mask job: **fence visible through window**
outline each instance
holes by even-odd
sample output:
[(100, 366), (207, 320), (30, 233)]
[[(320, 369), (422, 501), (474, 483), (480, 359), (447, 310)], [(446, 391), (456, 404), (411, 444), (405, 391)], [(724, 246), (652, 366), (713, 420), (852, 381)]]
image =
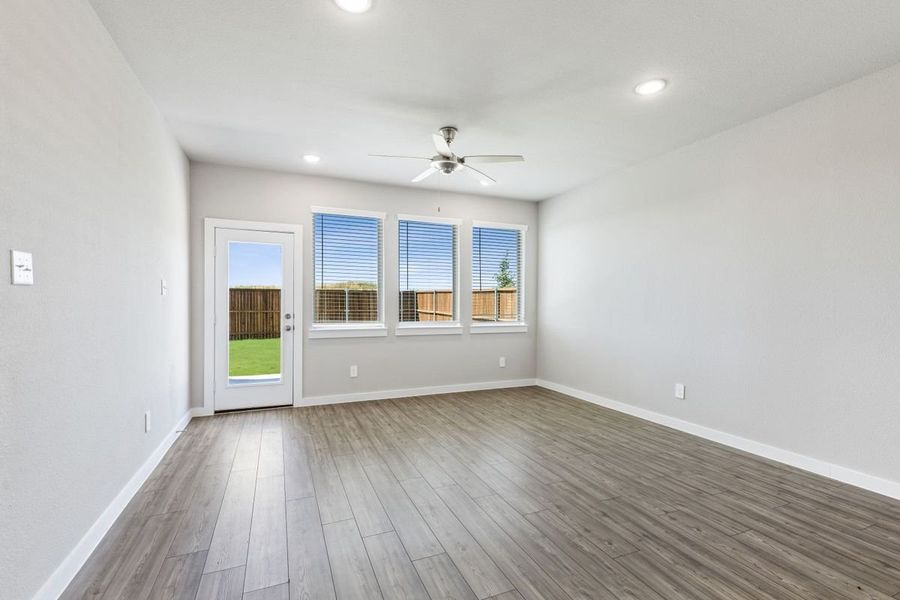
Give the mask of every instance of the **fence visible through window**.
[(511, 321), (515, 322), (521, 320), (521, 298), (522, 230), (515, 228), (474, 226), (472, 232), (472, 319), (477, 322), (484, 321), (494, 322)]
[[(280, 289), (231, 288), (229, 292), (230, 340), (276, 338), (280, 336)], [(364, 290), (345, 288), (316, 290), (315, 322), (334, 322), (376, 321), (378, 317), (377, 290)], [(423, 322), (436, 321), (451, 321), (453, 317), (453, 290), (400, 291), (400, 308), (403, 321)], [(472, 308), (473, 320), (480, 322), (506, 321), (513, 322), (517, 320), (517, 288), (503, 288), (491, 290), (477, 290), (472, 292)]]

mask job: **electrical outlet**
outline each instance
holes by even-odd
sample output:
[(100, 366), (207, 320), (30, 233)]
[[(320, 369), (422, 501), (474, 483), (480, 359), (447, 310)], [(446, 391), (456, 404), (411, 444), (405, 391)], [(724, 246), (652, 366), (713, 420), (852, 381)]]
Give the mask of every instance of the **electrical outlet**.
[(151, 415), (150, 411), (148, 411), (144, 413), (144, 419), (145, 433), (149, 433), (151, 430)]
[(166, 296), (168, 291), (167, 281), (164, 278), (160, 280), (160, 292), (161, 296)]
[(350, 368), (350, 377), (355, 379), (358, 375), (358, 366), (356, 365), (351, 365)]
[(681, 383), (675, 383), (675, 399), (685, 399), (685, 385)]
[(499, 358), (499, 367), (501, 368), (505, 368), (506, 366), (506, 357), (502, 356), (500, 357)]

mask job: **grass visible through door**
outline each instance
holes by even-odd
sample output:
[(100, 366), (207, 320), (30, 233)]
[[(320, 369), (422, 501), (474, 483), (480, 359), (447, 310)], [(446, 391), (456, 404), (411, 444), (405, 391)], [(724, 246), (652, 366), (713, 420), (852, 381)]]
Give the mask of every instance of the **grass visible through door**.
[(281, 338), (271, 338), (269, 339), (257, 339), (233, 340), (229, 341), (229, 377), (274, 374), (281, 373)]

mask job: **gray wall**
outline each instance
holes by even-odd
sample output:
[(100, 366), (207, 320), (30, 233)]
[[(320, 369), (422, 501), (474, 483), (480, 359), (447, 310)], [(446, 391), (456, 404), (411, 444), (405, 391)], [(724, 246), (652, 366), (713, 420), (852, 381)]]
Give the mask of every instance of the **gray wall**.
[[(541, 378), (871, 474), (900, 482), (900, 181), (900, 67), (891, 68), (540, 204), (539, 374)], [(687, 400), (674, 400), (674, 383), (687, 384)]]
[[(160, 116), (90, 8), (82, 0), (3, 0), (0, 22), (0, 319), (0, 597), (20, 600), (34, 594), (188, 409), (188, 362), (187, 163)], [(9, 283), (9, 249), (34, 252), (35, 286), (13, 288)], [(143, 431), (143, 411), (151, 409), (154, 423), (150, 434)], [(160, 297), (161, 277), (169, 279), (169, 296)]]
[[(191, 344), (191, 386), (193, 405), (201, 406), (203, 395), (203, 219), (209, 217), (302, 224), (304, 232), (304, 294), (303, 393), (304, 397), (526, 378), (535, 377), (535, 319), (537, 227), (537, 203), (497, 199), (226, 166), (191, 163), (191, 265), (192, 271)], [(526, 244), (526, 317), (532, 328), (526, 333), (394, 337), (393, 328), (397, 321), (398, 285), (396, 214), (400, 213), (463, 218), (460, 239), (461, 314), (470, 313), (470, 227), (473, 220), (529, 225)], [(312, 272), (311, 205), (387, 212), (384, 234), (386, 319), (389, 330), (387, 338), (306, 339), (312, 315)], [(353, 380), (348, 375), (351, 363), (359, 366), (359, 376)], [(507, 368), (498, 368), (498, 356), (507, 356)]]

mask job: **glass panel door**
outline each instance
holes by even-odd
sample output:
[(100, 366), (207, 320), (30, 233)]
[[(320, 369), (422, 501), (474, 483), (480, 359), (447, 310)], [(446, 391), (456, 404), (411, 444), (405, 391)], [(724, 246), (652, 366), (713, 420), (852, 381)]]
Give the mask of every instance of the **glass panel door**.
[(283, 276), (283, 248), (281, 244), (235, 241), (228, 241), (229, 348), (228, 355), (228, 385), (239, 385), (281, 382), (282, 331), (281, 322), (281, 308)]
[(216, 293), (215, 410), (227, 410), (292, 404), (294, 323), (293, 298), (293, 234), (216, 228)]

